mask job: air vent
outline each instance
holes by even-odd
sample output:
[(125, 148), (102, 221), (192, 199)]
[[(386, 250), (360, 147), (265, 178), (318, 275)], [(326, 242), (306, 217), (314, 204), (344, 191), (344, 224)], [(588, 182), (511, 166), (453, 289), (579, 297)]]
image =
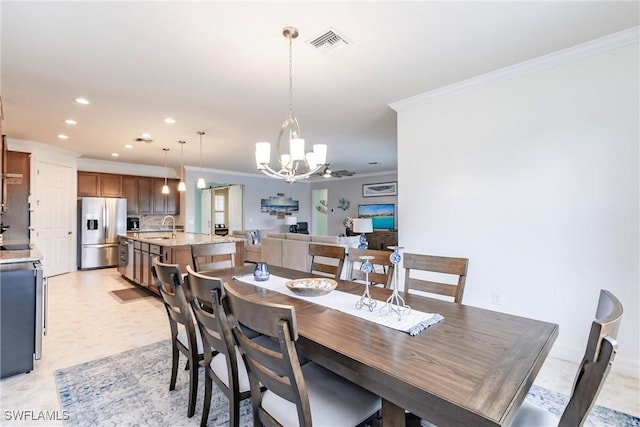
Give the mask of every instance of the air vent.
[(146, 138), (139, 137), (134, 140), (137, 142), (142, 142), (148, 144), (152, 143), (154, 139)]
[(318, 50), (326, 54), (331, 54), (351, 44), (351, 42), (333, 28), (330, 27), (317, 36), (307, 42)]

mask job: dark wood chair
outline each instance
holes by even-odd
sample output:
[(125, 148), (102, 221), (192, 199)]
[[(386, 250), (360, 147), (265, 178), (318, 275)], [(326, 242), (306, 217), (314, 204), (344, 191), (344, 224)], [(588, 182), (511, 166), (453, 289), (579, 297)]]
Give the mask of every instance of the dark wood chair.
[[(267, 336), (278, 340), (279, 346), (278, 351), (273, 351), (246, 337), (237, 325), (231, 328), (237, 344), (241, 348), (249, 373), (254, 422), (254, 426), (290, 426), (294, 425), (307, 426), (315, 425), (320, 426), (356, 426), (378, 413), (381, 407), (380, 398), (350, 382), (312, 362), (301, 366), (296, 350), (297, 331), (295, 310), (293, 306), (269, 303), (263, 300), (242, 296), (225, 283), (225, 288), (229, 309), (237, 321)], [(261, 384), (267, 387), (263, 394), (260, 388)]]
[[(468, 264), (468, 258), (458, 258), (405, 253), (402, 260), (405, 271), (404, 291), (408, 292), (414, 290), (453, 297), (455, 303), (462, 303), (466, 279)], [(412, 271), (419, 271), (454, 275), (458, 276), (457, 283), (453, 284), (438, 282), (412, 276)]]
[(186, 369), (190, 370), (189, 381), (189, 394), (187, 415), (190, 419), (194, 415), (197, 393), (199, 360), (203, 359), (203, 348), (200, 335), (196, 328), (191, 309), (187, 301), (183, 284), (183, 279), (177, 264), (162, 264), (155, 257), (152, 261), (152, 274), (162, 298), (169, 322), (171, 334), (172, 356), (172, 367), (169, 391), (175, 389), (180, 351), (187, 359)]
[(512, 425), (516, 426), (547, 425), (563, 427), (576, 426), (582, 426), (587, 418), (607, 376), (617, 351), (617, 343), (616, 339), (623, 312), (622, 304), (612, 293), (606, 290), (601, 290), (596, 313), (596, 317), (592, 324), (584, 355), (575, 379), (571, 397), (559, 420), (547, 411), (526, 402), (520, 407)]
[(374, 258), (370, 260), (374, 267), (374, 271), (368, 274), (370, 285), (382, 284), (385, 288), (390, 288), (393, 279), (394, 265), (390, 260), (391, 251), (365, 249), (349, 248), (348, 258), (350, 269), (350, 280), (361, 281), (363, 284), (366, 279), (366, 274), (359, 269), (364, 260), (359, 257), (364, 256), (371, 256)]
[(311, 260), (310, 268), (309, 272), (333, 278), (339, 279), (342, 272), (346, 253), (345, 247), (314, 243), (309, 243), (308, 249)]
[(235, 242), (225, 242), (223, 243), (218, 243), (191, 245), (192, 261), (193, 268), (196, 272), (200, 272), (217, 269), (231, 267), (235, 265), (235, 260), (236, 246)]
[(201, 421), (201, 426), (206, 426), (210, 410), (213, 381), (226, 396), (229, 402), (229, 426), (238, 427), (240, 416), (239, 412), (240, 402), (250, 396), (250, 391), (248, 374), (240, 353), (235, 345), (227, 317), (221, 301), (224, 295), (223, 283), (221, 279), (202, 275), (194, 271), (191, 266), (187, 266), (187, 277), (185, 281), (189, 283), (193, 297), (190, 302), (194, 313), (201, 336), (208, 351), (204, 351), (205, 385), (204, 403)]

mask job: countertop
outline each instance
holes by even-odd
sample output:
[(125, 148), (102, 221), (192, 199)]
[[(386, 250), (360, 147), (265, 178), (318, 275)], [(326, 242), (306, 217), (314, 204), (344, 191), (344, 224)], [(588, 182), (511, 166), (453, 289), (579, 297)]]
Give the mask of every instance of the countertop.
[(170, 230), (169, 231), (157, 232), (152, 233), (148, 232), (141, 233), (137, 232), (128, 232), (122, 236), (130, 239), (161, 246), (183, 246), (196, 244), (219, 243), (245, 241), (244, 237), (235, 235), (224, 236), (194, 233), (176, 232), (176, 237), (172, 238)]
[(43, 259), (42, 255), (35, 245), (30, 245), (30, 249), (18, 250), (0, 250), (0, 264), (20, 263), (21, 262), (38, 261)]

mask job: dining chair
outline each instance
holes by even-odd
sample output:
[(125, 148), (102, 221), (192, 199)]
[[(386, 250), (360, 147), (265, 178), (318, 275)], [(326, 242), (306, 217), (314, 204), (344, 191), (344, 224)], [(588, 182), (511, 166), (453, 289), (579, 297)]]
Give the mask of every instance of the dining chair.
[(204, 352), (205, 384), (205, 392), (201, 426), (206, 426), (211, 404), (213, 381), (226, 396), (229, 402), (229, 425), (235, 427), (239, 425), (240, 414), (239, 409), (241, 401), (250, 397), (250, 389), (247, 371), (241, 355), (235, 344), (225, 311), (222, 307), (222, 299), (224, 295), (223, 283), (221, 279), (203, 275), (194, 271), (191, 266), (187, 266), (187, 277), (185, 281), (189, 283), (192, 294), (191, 304), (201, 336), (208, 351)]
[(344, 247), (325, 244), (309, 243), (308, 248), (308, 254), (311, 256), (311, 260), (309, 272), (314, 273), (333, 278), (339, 279), (342, 271), (345, 259), (346, 251)]
[(222, 243), (216, 243), (191, 245), (192, 262), (193, 268), (196, 272), (204, 272), (202, 271), (231, 267), (235, 266), (236, 242), (224, 242)]
[[(254, 425), (279, 426), (355, 426), (377, 415), (381, 407), (381, 401), (379, 397), (341, 377), (323, 368), (312, 361), (301, 367), (296, 350), (298, 335), (295, 310), (294, 306), (270, 303), (264, 300), (246, 297), (237, 292), (226, 283), (225, 288), (229, 310), (238, 321), (267, 336), (278, 340), (279, 346), (277, 351), (269, 350), (245, 336), (239, 327), (233, 326), (232, 331), (237, 344), (241, 349), (248, 369), (254, 420)], [(260, 383), (266, 387), (264, 394), (260, 389)]]
[(512, 425), (518, 427), (547, 425), (552, 426), (558, 425), (559, 427), (582, 426), (587, 418), (604, 383), (616, 354), (618, 345), (616, 339), (623, 312), (622, 303), (609, 291), (601, 289), (595, 317), (588, 338), (585, 352), (576, 375), (570, 399), (559, 420), (549, 412), (525, 401), (518, 411)]
[(171, 334), (172, 360), (172, 367), (169, 391), (175, 389), (180, 351), (187, 359), (186, 369), (190, 371), (189, 380), (189, 394), (187, 415), (190, 419), (194, 415), (197, 393), (199, 361), (203, 359), (203, 347), (201, 338), (196, 326), (191, 309), (186, 299), (182, 276), (178, 264), (166, 264), (159, 262), (156, 257), (152, 261), (152, 274), (162, 298), (169, 322)]
[(393, 252), (381, 250), (349, 248), (348, 259), (350, 270), (350, 276), (348, 280), (364, 282), (366, 279), (366, 274), (359, 269), (364, 260), (359, 257), (366, 256), (372, 256), (373, 258), (369, 260), (373, 265), (374, 271), (368, 274), (370, 284), (374, 285), (378, 284), (382, 285), (386, 288), (390, 288), (393, 277), (394, 265), (390, 260), (390, 256)]
[[(426, 255), (409, 253), (405, 253), (403, 257), (403, 264), (405, 271), (404, 291), (408, 292), (414, 290), (452, 297), (455, 303), (462, 303), (468, 265), (468, 258), (458, 258)], [(458, 276), (457, 283), (453, 284), (428, 280), (425, 276), (412, 275), (412, 272), (418, 272), (418, 271)]]

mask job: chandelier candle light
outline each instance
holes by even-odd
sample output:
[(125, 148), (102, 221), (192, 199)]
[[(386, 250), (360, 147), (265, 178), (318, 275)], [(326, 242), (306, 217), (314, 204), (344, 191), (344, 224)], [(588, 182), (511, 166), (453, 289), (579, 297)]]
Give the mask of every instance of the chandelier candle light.
[[(282, 125), (278, 135), (276, 150), (280, 160), (280, 170), (275, 170), (270, 166), (271, 154), (271, 144), (267, 142), (257, 142), (255, 154), (257, 169), (269, 177), (283, 179), (288, 183), (292, 183), (300, 179), (305, 179), (316, 173), (323, 167), (327, 165), (326, 156), (328, 147), (324, 144), (314, 144), (312, 152), (305, 153), (305, 141), (302, 137), (298, 121), (293, 112), (292, 55), (292, 39), (298, 38), (298, 29), (288, 26), (283, 29), (283, 34), (289, 41), (289, 112)], [(288, 133), (289, 153), (281, 154), (283, 136)]]

